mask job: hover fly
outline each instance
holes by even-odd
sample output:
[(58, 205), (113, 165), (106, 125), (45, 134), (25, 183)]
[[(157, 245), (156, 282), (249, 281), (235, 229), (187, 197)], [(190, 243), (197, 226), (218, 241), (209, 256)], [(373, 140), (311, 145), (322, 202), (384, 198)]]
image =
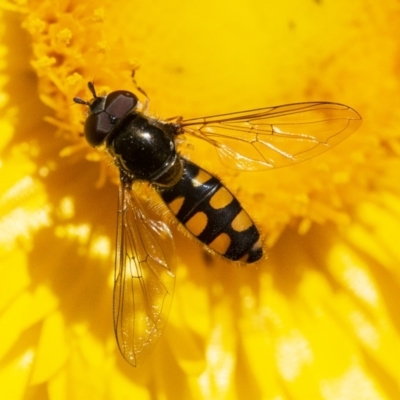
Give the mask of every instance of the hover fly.
[(134, 188), (137, 182), (144, 181), (159, 195), (179, 222), (195, 237), (213, 252), (233, 261), (252, 264), (264, 256), (259, 232), (252, 220), (232, 193), (213, 175), (177, 152), (181, 137), (190, 136), (206, 142), (215, 148), (223, 164), (243, 171), (258, 171), (295, 164), (328, 150), (354, 132), (361, 123), (361, 116), (352, 108), (338, 103), (322, 102), (297, 103), (191, 119), (178, 118), (169, 120), (161, 120), (147, 114), (135, 94), (124, 89), (102, 96), (97, 95), (93, 83), (89, 82), (88, 87), (93, 97), (89, 102), (75, 97), (74, 102), (88, 106), (89, 111), (84, 128), (85, 138), (91, 146), (106, 149), (120, 173), (115, 272), (114, 303), (114, 329), (121, 353), (131, 365), (136, 366), (138, 360), (154, 346), (164, 327), (169, 310), (174, 286), (173, 258), (173, 238), (166, 222), (149, 218), (145, 203), (136, 194)]

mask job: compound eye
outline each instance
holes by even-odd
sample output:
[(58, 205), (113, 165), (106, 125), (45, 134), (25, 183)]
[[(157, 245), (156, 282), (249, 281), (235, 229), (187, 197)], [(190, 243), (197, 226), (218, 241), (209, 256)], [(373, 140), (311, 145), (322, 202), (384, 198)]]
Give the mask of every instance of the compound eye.
[(113, 118), (118, 119), (123, 117), (129, 112), (135, 108), (138, 102), (138, 98), (132, 93), (128, 91), (114, 91), (107, 96), (105, 102), (104, 111), (108, 114)]
[[(114, 91), (107, 96), (102, 106), (100, 102), (98, 107), (90, 106), (93, 107), (94, 113), (88, 116), (85, 123), (85, 128), (84, 130), (86, 139), (91, 146), (96, 147), (102, 144), (113, 128), (114, 124), (121, 118), (123, 117), (136, 107), (138, 99), (134, 94), (128, 91)], [(99, 97), (98, 99), (105, 99)]]
[(104, 112), (89, 115), (86, 120), (84, 129), (85, 137), (87, 141), (91, 146), (96, 147), (102, 144), (111, 130), (113, 126), (110, 120), (110, 116)]

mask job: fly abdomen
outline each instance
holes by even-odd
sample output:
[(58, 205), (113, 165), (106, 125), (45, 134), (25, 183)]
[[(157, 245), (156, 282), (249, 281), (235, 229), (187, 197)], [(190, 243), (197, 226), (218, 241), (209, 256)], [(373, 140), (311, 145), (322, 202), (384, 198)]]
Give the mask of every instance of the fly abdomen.
[(158, 189), (160, 195), (179, 221), (196, 237), (207, 246), (216, 252), (231, 260), (252, 263), (262, 258), (262, 250), (259, 232), (250, 217), (230, 191), (215, 177), (188, 160), (181, 158), (183, 169), (182, 179), (175, 186)]

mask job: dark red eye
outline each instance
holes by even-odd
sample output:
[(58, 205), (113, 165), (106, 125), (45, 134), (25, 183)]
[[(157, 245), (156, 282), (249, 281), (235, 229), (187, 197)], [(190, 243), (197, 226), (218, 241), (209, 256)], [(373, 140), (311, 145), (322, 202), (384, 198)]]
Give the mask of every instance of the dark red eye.
[(138, 102), (137, 98), (133, 93), (126, 91), (115, 91), (111, 93), (104, 99), (104, 97), (97, 97), (90, 106), (91, 113), (87, 118), (85, 122), (85, 137), (89, 144), (96, 147), (102, 144), (118, 120), (123, 117), (135, 108)]
[(106, 113), (113, 117), (117, 119), (121, 118), (133, 109), (137, 104), (138, 100), (136, 96), (132, 93), (128, 91), (114, 91), (107, 96), (104, 109)]
[(105, 139), (109, 133), (113, 126), (110, 120), (110, 116), (106, 112), (102, 111), (96, 114), (92, 114), (88, 116), (85, 122), (84, 131), (86, 140), (91, 146), (96, 147), (102, 144)]

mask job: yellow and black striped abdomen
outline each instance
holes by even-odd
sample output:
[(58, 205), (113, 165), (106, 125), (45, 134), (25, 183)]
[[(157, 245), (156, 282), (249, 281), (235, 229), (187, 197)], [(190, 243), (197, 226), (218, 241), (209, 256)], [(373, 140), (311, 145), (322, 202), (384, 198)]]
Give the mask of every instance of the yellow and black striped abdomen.
[(175, 186), (164, 188), (159, 188), (159, 193), (176, 217), (190, 232), (211, 249), (231, 260), (252, 263), (262, 258), (262, 250), (259, 232), (250, 217), (230, 191), (215, 177), (188, 160), (182, 158), (183, 170), (183, 177)]

